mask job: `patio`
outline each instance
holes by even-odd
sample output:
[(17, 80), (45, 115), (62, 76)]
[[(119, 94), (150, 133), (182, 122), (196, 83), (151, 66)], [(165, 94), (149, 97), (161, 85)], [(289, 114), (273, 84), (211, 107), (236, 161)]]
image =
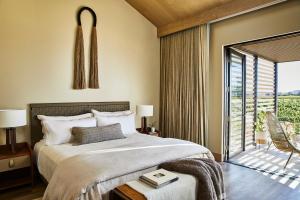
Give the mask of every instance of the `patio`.
[(260, 145), (261, 147), (252, 148), (245, 151), (237, 155), (232, 157), (229, 161), (231, 163), (253, 169), (265, 176), (279, 183), (287, 186), (292, 189), (299, 190), (300, 192), (300, 155), (295, 153), (285, 170), (284, 166), (289, 156), (289, 152), (283, 152), (277, 149), (272, 145), (270, 149), (267, 151), (268, 145)]

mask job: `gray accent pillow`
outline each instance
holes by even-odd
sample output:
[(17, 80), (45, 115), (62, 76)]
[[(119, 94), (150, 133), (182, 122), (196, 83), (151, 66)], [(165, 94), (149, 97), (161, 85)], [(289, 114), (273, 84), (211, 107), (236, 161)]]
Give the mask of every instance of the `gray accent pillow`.
[(73, 127), (72, 130), (72, 134), (74, 137), (75, 142), (79, 143), (80, 144), (86, 144), (100, 142), (109, 140), (122, 139), (126, 138), (123, 134), (121, 129), (121, 125), (120, 123), (116, 123), (116, 124), (109, 125), (97, 127)]

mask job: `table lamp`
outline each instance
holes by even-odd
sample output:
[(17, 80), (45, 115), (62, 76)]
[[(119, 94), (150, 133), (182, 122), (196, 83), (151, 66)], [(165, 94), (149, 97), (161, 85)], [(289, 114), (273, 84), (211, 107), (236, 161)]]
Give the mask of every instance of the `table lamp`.
[(141, 122), (141, 131), (143, 132), (147, 132), (147, 120), (146, 116), (147, 117), (153, 116), (153, 105), (138, 105), (136, 111), (137, 109), (137, 115), (138, 115), (142, 117)]
[(12, 153), (16, 153), (16, 127), (26, 126), (26, 110), (0, 110), (0, 128), (4, 128), (6, 131), (6, 145), (10, 145)]

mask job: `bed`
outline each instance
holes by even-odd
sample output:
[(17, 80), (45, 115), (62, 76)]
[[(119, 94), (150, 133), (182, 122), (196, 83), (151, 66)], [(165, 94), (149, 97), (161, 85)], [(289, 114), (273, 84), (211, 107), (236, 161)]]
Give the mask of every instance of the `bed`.
[[(89, 170), (97, 171), (98, 175), (101, 170), (102, 180), (97, 181), (95, 185), (100, 192), (103, 199), (109, 199), (109, 192), (116, 187), (130, 181), (135, 180), (144, 173), (155, 170), (160, 163), (174, 158), (189, 157), (200, 157), (213, 158), (211, 152), (202, 146), (179, 140), (174, 139), (164, 138), (136, 133), (129, 136), (125, 139), (108, 141), (83, 145), (75, 145), (71, 143), (48, 146), (44, 144), (41, 124), (36, 115), (61, 116), (69, 116), (87, 113), (92, 109), (104, 112), (124, 111), (130, 109), (130, 102), (97, 102), (95, 103), (66, 103), (44, 104), (30, 104), (30, 111), (31, 137), (35, 155), (37, 167), (41, 175), (51, 186), (51, 182), (60, 181), (60, 187), (51, 187), (55, 189), (57, 194), (64, 184), (68, 189), (72, 182), (74, 176), (85, 178), (84, 174), (89, 174)], [(96, 199), (90, 196), (85, 196), (86, 191), (81, 191), (80, 199)], [(82, 165), (84, 162), (85, 169), (76, 169), (76, 167)], [(93, 162), (97, 165), (97, 169), (93, 166)], [(183, 148), (179, 152), (177, 148)], [(47, 199), (57, 198), (53, 196)], [(124, 167), (118, 166), (123, 163)], [(75, 187), (71, 190), (78, 190)], [(72, 166), (72, 162), (77, 164)], [(48, 193), (52, 195), (53, 191)], [(193, 152), (191, 148), (195, 148)]]

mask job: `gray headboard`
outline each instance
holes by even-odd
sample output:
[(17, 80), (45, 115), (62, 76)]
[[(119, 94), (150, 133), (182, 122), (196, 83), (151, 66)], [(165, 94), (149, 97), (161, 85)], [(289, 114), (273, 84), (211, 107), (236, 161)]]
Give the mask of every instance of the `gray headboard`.
[(43, 138), (42, 128), (41, 125), (40, 120), (37, 119), (37, 115), (58, 116), (69, 116), (82, 114), (90, 112), (92, 108), (93, 109), (104, 112), (106, 111), (109, 112), (129, 110), (130, 108), (130, 102), (85, 102), (83, 103), (51, 103), (31, 104), (29, 105), (30, 109), (30, 118), (31, 140), (31, 144), (32, 146)]

